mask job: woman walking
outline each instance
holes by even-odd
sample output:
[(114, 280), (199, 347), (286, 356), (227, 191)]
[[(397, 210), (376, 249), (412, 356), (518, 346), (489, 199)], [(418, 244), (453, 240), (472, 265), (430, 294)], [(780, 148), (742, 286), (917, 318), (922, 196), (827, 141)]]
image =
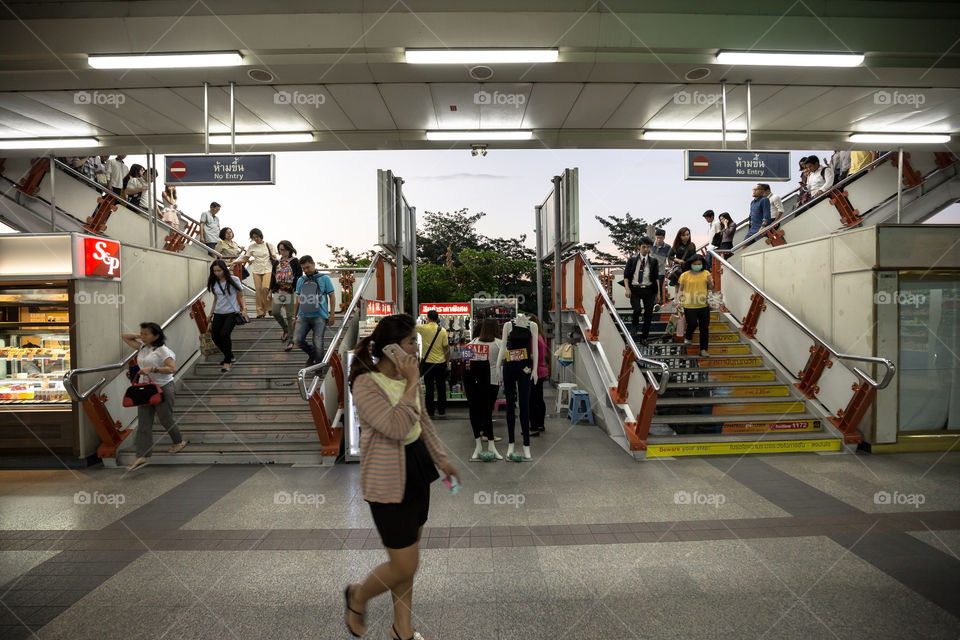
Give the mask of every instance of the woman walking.
[(257, 318), (264, 318), (271, 307), (270, 279), (276, 254), (276, 250), (274, 246), (264, 241), (263, 234), (259, 228), (252, 228), (248, 237), (253, 241), (246, 251), (251, 261), (251, 271), (253, 275), (254, 287), (256, 294), (256, 302)]
[[(485, 318), (480, 323), (478, 336), (468, 344), (472, 347), (473, 356), (465, 365), (465, 389), (468, 400), (470, 420), (476, 445), (470, 461), (490, 461), (504, 459), (496, 449), (492, 426), (492, 418), (500, 383), (500, 371), (496, 366), (502, 344), (497, 337), (498, 323), (494, 318)], [(488, 443), (488, 452), (482, 452), (482, 444), (485, 438)]]
[(140, 323), (140, 335), (129, 333), (121, 335), (122, 340), (130, 347), (137, 350), (138, 375), (141, 381), (152, 382), (160, 387), (163, 399), (159, 404), (138, 406), (138, 423), (135, 434), (136, 459), (125, 470), (132, 471), (147, 465), (153, 449), (153, 424), (155, 416), (171, 437), (172, 445), (168, 452), (173, 454), (182, 450), (188, 444), (182, 437), (174, 416), (175, 394), (174, 374), (177, 369), (174, 352), (165, 345), (165, 336), (161, 326), (152, 322)]
[(218, 259), (211, 265), (208, 279), (207, 288), (214, 296), (214, 302), (207, 321), (211, 324), (211, 337), (222, 353), (221, 372), (225, 373), (229, 371), (231, 364), (235, 359), (232, 349), (231, 333), (236, 324), (238, 315), (245, 321), (249, 321), (245, 307), (240, 279), (229, 273), (226, 263)]
[(704, 261), (702, 256), (696, 255), (689, 262), (689, 270), (682, 274), (679, 280), (677, 297), (686, 319), (685, 345), (693, 345), (692, 340), (694, 333), (699, 325), (699, 356), (708, 358), (710, 310), (708, 303), (708, 291), (713, 290), (712, 278), (710, 272), (704, 268)]
[(439, 477), (436, 467), (459, 482), (459, 473), (449, 462), (427, 414), (421, 409), (417, 336), (412, 316), (394, 315), (380, 320), (372, 335), (360, 341), (355, 350), (349, 379), (360, 424), (361, 484), (364, 499), (369, 503), (373, 519), (389, 559), (375, 568), (362, 583), (349, 584), (344, 591), (346, 625), (353, 636), (360, 637), (366, 632), (365, 611), (369, 600), (390, 589), (393, 600), (394, 616), (390, 637), (401, 640), (422, 640), (423, 636), (414, 630), (410, 621), (414, 579), (419, 563), (419, 540), (428, 515), (430, 499), (430, 483)]
[(530, 435), (535, 438), (545, 431), (546, 406), (543, 396), (544, 382), (547, 376), (546, 358), (548, 350), (541, 322), (536, 315), (531, 314), (530, 318), (538, 328), (538, 347), (537, 380), (531, 387), (530, 402)]
[(166, 184), (161, 196), (162, 205), (161, 214), (163, 221), (175, 229), (180, 230), (180, 221), (177, 210), (177, 194), (175, 185)]
[(718, 219), (721, 226), (721, 241), (717, 251), (726, 260), (731, 254), (729, 250), (733, 248), (734, 235), (736, 231), (736, 225), (729, 213), (725, 212), (719, 215)]
[[(296, 256), (296, 251), (290, 241), (282, 240), (276, 245), (279, 252), (279, 259), (273, 264), (269, 288), (272, 294), (272, 314), (282, 329), (281, 341), (286, 342), (285, 351), (291, 351), (294, 345), (293, 339), (294, 321), (293, 314), (296, 283), (302, 275), (302, 269)], [(286, 316), (282, 313), (285, 306)]]

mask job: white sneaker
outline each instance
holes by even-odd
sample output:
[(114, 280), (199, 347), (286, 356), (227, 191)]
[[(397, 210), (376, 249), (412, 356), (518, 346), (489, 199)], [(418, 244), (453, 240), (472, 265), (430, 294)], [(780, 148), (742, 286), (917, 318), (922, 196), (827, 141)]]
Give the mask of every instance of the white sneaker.
[(700, 356), (703, 357), (707, 357), (709, 356), (709, 352), (706, 350), (701, 350), (700, 352)]

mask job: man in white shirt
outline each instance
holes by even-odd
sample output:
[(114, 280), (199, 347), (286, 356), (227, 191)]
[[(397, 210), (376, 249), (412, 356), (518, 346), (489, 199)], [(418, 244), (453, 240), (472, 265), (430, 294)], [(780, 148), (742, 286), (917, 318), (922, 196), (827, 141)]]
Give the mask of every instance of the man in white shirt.
[(217, 202), (211, 202), (209, 210), (202, 213), (200, 219), (203, 237), (203, 241), (209, 248), (214, 249), (219, 240), (220, 224), (217, 214), (221, 207)]
[(849, 173), (851, 165), (851, 152), (848, 150), (835, 150), (827, 166), (828, 166), (834, 171), (834, 181), (839, 182), (845, 179)]
[(113, 158), (106, 161), (105, 167), (108, 180), (108, 187), (118, 196), (123, 197), (123, 181), (129, 172), (128, 168), (123, 162), (126, 156), (125, 154), (118, 154)]
[(639, 254), (630, 258), (625, 266), (623, 283), (627, 297), (631, 300), (632, 313), (632, 333), (636, 336), (641, 312), (643, 315), (643, 325), (640, 337), (640, 343), (646, 345), (653, 314), (653, 308), (659, 292), (658, 279), (660, 262), (650, 254), (653, 242), (648, 236), (642, 236), (638, 244)]
[[(721, 229), (719, 221), (715, 219), (715, 214), (712, 209), (708, 209), (702, 214), (708, 225), (708, 243), (715, 249), (719, 247), (721, 239), (720, 231)], [(710, 256), (706, 255), (706, 269), (709, 270), (711, 265)]]
[(811, 198), (817, 197), (830, 190), (834, 182), (834, 171), (829, 167), (820, 166), (819, 160), (814, 154), (807, 158), (806, 166), (808, 173), (805, 187)]
[(780, 196), (772, 193), (770, 185), (767, 183), (762, 183), (759, 185), (763, 188), (765, 197), (770, 201), (770, 213), (773, 220), (777, 220), (784, 212), (784, 208)]

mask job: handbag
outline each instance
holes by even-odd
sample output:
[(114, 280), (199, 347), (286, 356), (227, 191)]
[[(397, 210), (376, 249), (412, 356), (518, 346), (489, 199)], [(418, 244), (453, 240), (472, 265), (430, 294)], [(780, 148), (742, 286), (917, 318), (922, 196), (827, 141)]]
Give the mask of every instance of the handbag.
[(678, 264), (673, 264), (669, 270), (666, 274), (667, 281), (673, 286), (676, 286), (680, 277), (682, 273), (682, 266)]
[(422, 359), (419, 366), (420, 372), (421, 377), (425, 375), (425, 370), (428, 364), (439, 364), (437, 363), (428, 363), (425, 361), (425, 357), (429, 355), (439, 335), (440, 331), (439, 325), (437, 331), (434, 337), (426, 351), (424, 352), (424, 359)]
[(150, 381), (146, 383), (138, 383), (134, 382), (126, 391), (121, 405), (125, 407), (159, 405), (163, 400), (163, 393), (159, 386), (150, 379), (149, 375), (145, 374)]
[(249, 320), (244, 318), (242, 313), (238, 312), (234, 313), (235, 322), (235, 326), (247, 324)]
[(212, 355), (221, 352), (212, 339), (211, 331), (208, 331), (200, 335), (200, 350), (203, 355)]

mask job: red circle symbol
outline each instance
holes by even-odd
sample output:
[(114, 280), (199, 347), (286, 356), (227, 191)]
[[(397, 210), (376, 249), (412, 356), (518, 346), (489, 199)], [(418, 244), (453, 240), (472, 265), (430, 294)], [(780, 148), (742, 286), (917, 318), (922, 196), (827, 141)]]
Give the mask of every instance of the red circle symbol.
[(707, 157), (700, 155), (693, 157), (692, 163), (692, 167), (695, 172), (700, 173), (704, 173), (708, 170), (709, 166), (709, 161)]
[(181, 161), (175, 161), (170, 164), (169, 170), (170, 178), (179, 179), (186, 175), (187, 169), (185, 163)]

